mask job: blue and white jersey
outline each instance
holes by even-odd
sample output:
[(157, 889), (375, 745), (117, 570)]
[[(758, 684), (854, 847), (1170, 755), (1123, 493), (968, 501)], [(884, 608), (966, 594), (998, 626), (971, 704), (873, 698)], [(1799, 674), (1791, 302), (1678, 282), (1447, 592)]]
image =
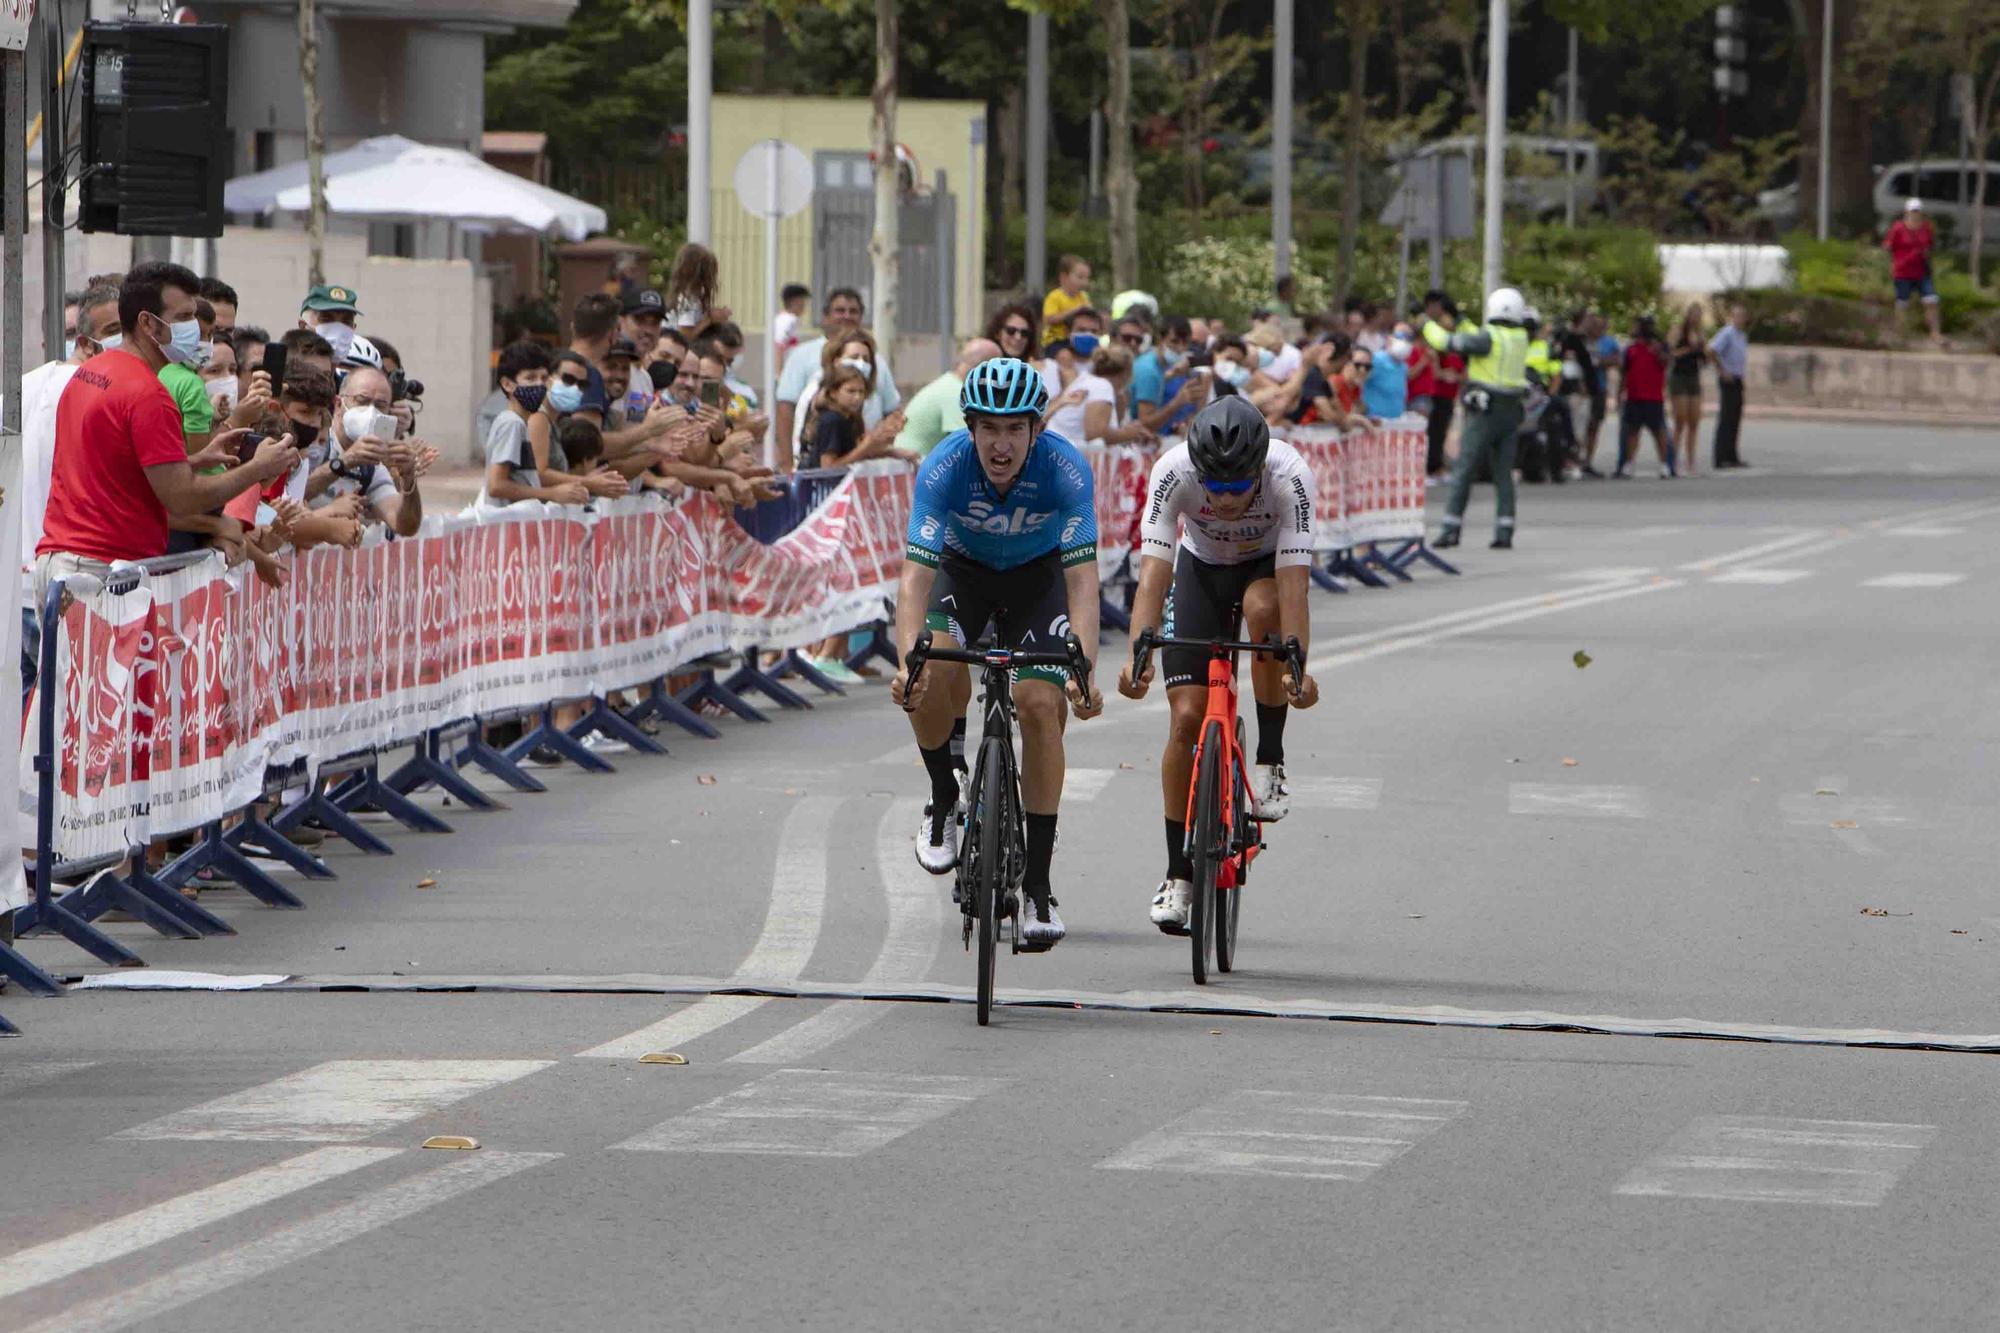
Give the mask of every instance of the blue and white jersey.
[(946, 551), (995, 570), (1012, 569), (1059, 550), (1065, 567), (1095, 561), (1097, 539), (1093, 478), (1087, 461), (1071, 442), (1048, 431), (1035, 438), (1020, 473), (1004, 495), (996, 491), (986, 476), (968, 430), (960, 430), (944, 438), (927, 457), (916, 478), (906, 557), (935, 568)]

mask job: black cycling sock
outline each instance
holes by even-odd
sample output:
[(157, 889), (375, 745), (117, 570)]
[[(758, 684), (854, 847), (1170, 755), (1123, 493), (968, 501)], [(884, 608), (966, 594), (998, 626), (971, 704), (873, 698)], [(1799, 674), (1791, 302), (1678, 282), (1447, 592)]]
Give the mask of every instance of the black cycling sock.
[(1260, 765), (1282, 764), (1284, 756), (1283, 736), (1289, 705), (1268, 706), (1259, 702), (1255, 705), (1258, 727), (1258, 737), (1255, 762)]
[(948, 811), (957, 803), (959, 788), (949, 746), (941, 746), (934, 749), (919, 749), (932, 783), (932, 798), (935, 812), (939, 810)]
[(949, 744), (953, 765), (958, 772), (963, 773), (967, 771), (967, 765), (965, 757), (966, 743), (966, 718), (960, 717), (954, 721)]
[(1056, 833), (1058, 815), (1027, 813), (1025, 817), (1026, 831), (1026, 863), (1022, 887), (1033, 897), (1047, 897), (1050, 891), (1050, 869)]
[(1192, 880), (1192, 864), (1186, 848), (1186, 822), (1167, 819), (1165, 825), (1168, 854), (1168, 879)]

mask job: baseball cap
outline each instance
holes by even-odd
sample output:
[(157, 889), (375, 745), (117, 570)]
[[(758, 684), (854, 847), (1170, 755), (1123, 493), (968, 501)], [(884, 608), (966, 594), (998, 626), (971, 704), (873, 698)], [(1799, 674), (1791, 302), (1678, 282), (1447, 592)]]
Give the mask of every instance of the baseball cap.
[(611, 341), (605, 354), (606, 359), (623, 358), (636, 361), (640, 356), (640, 352), (635, 342), (630, 339), (619, 337)]
[(1922, 211), (1923, 207), (1922, 201), (1918, 198), (1912, 197), (1907, 200), (1905, 207), (1907, 211)]
[(665, 302), (660, 292), (648, 289), (636, 292), (625, 301), (623, 308), (623, 314), (648, 313), (665, 316)]
[(319, 284), (310, 289), (301, 307), (301, 311), (346, 311), (358, 314), (357, 295), (352, 288), (337, 285)]

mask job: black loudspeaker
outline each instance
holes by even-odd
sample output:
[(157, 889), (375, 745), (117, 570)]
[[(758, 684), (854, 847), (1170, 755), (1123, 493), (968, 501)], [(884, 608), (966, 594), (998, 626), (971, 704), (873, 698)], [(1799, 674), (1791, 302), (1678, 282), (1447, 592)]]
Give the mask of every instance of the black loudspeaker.
[(223, 228), (223, 186), (231, 164), (226, 102), (229, 27), (224, 26), (120, 22), (86, 22), (81, 60), (81, 160), (76, 170), (81, 197), (78, 225), (82, 231), (137, 235), (220, 236)]

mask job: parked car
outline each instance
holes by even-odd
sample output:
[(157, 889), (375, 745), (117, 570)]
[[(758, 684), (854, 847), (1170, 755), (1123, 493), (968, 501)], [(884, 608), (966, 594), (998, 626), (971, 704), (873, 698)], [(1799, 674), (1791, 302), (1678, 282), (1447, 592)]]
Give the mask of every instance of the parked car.
[[(1969, 243), (1973, 211), (1965, 199), (1972, 191), (1977, 162), (1957, 159), (1928, 159), (1918, 162), (1903, 162), (1875, 168), (1875, 181), (1871, 197), (1873, 210), (1884, 227), (1902, 214), (1909, 197), (1920, 198), (1942, 233), (1960, 247)], [(1758, 194), (1758, 213), (1780, 233), (1811, 225), (1816, 215), (1816, 202), (1802, 204), (1797, 182)], [(1988, 161), (1983, 218), (1987, 235), (2000, 237), (2000, 162)]]

